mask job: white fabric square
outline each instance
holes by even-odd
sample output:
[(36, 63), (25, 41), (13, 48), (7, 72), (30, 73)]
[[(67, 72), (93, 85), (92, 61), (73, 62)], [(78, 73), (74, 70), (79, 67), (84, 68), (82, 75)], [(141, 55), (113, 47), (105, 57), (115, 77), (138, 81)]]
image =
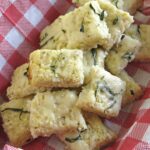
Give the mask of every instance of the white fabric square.
[(133, 78), (141, 85), (145, 87), (146, 87), (149, 81), (150, 73), (149, 73), (145, 71), (140, 69), (139, 68)]
[(149, 109), (150, 107), (150, 98), (148, 99), (146, 99), (140, 108), (140, 110), (147, 109)]
[(8, 0), (12, 3), (13, 3), (17, 0)]
[(118, 134), (121, 128), (121, 126), (108, 120), (106, 120), (105, 119), (104, 124), (108, 127), (113, 131)]
[(135, 19), (142, 22), (143, 23), (147, 23), (149, 21), (150, 17), (149, 15), (145, 15), (142, 13), (138, 11), (137, 11), (134, 17)]
[(65, 148), (64, 142), (63, 144), (54, 134), (50, 139), (49, 141), (48, 139), (48, 146), (50, 146), (57, 150), (64, 150)]
[(49, 1), (53, 6), (56, 2), (56, 0), (49, 0)]
[(0, 71), (2, 69), (6, 62), (5, 58), (0, 54)]
[(142, 141), (143, 141), (150, 144), (150, 126), (149, 126), (146, 131), (142, 139)]
[(20, 45), (24, 40), (24, 38), (20, 32), (14, 27), (13, 27), (8, 33), (5, 38), (14, 48), (18, 48)]
[(2, 14), (0, 11), (0, 16), (1, 18)]
[(73, 6), (69, 7), (69, 9), (67, 11), (67, 13), (73, 11), (75, 7)]
[(34, 27), (40, 22), (43, 17), (42, 13), (41, 12), (38, 8), (33, 5), (27, 10), (27, 11), (24, 16), (25, 16), (25, 17)]

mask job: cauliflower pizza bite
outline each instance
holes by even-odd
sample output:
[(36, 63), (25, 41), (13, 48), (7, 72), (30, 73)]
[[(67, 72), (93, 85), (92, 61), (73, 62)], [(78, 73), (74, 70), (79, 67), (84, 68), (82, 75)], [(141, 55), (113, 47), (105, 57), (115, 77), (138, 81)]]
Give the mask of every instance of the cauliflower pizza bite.
[(143, 24), (139, 26), (139, 30), (141, 42), (142, 42), (142, 46), (140, 50), (135, 59), (138, 61), (149, 62), (150, 62), (150, 25), (145, 25)]
[(0, 107), (1, 115), (3, 122), (3, 126), (4, 130), (6, 133), (9, 139), (11, 145), (19, 147), (29, 142), (32, 138), (30, 132), (29, 124), (30, 106), (31, 102), (31, 98), (30, 97), (28, 98), (24, 98), (16, 99), (12, 101), (7, 102), (1, 105)]
[(42, 88), (38, 88), (31, 85), (30, 85), (28, 77), (28, 72), (29, 64), (27, 63), (25, 64), (24, 64), (18, 67), (14, 72), (12, 77), (11, 86), (7, 88), (7, 95), (10, 100), (14, 100), (13, 99), (25, 97), (36, 93), (38, 91), (42, 91), (46, 89)]
[(129, 62), (133, 61), (141, 46), (141, 45), (140, 41), (124, 34), (123, 34), (121, 38), (121, 39), (120, 43), (113, 47), (109, 53), (108, 54), (105, 60), (105, 65), (108, 70), (113, 74), (115, 74), (115, 75), (119, 73), (127, 66)]
[(35, 138), (39, 136), (50, 136), (51, 134), (55, 134), (62, 133), (68, 131), (77, 130), (81, 131), (86, 129), (87, 127), (84, 119), (81, 112), (75, 105), (76, 102), (78, 97), (75, 91), (63, 90), (59, 91), (50, 91), (41, 93), (37, 93), (37, 95), (36, 95), (31, 103), (30, 123), (30, 128), (32, 136)]
[[(106, 17), (104, 16), (107, 25), (110, 33), (111, 34), (111, 38), (109, 38), (108, 43), (104, 48), (109, 49), (111, 49), (114, 44), (119, 42), (119, 39), (122, 34), (131, 24), (132, 22), (133, 24), (133, 17), (128, 14), (130, 13), (121, 10), (119, 9), (111, 3), (109, 1), (103, 0), (97, 0), (98, 4), (99, 2), (100, 9), (101, 7), (106, 14), (107, 12), (107, 16)], [(87, 1), (83, 1), (82, 3), (82, 0), (81, 1), (81, 5), (82, 4)], [(79, 2), (80, 4), (80, 1)]]
[(110, 39), (109, 28), (108, 30), (105, 20), (106, 15), (107, 17), (107, 13), (99, 7), (98, 3), (95, 1), (91, 1), (83, 6), (78, 8), (63, 16), (61, 16), (57, 19), (50, 25), (45, 28), (42, 32), (40, 36), (40, 44), (41, 48), (56, 49), (67, 48), (72, 49), (77, 48), (81, 49), (88, 50), (99, 45), (106, 47), (107, 47), (108, 43), (108, 39)]
[(90, 75), (91, 69), (93, 66), (104, 67), (104, 60), (107, 55), (107, 52), (102, 50), (103, 49), (97, 48), (98, 49), (94, 48), (88, 51), (84, 51), (83, 54), (83, 64), (84, 68), (83, 66), (84, 70), (84, 82), (85, 84), (89, 82), (88, 81), (90, 80)]
[(142, 45), (138, 53), (135, 58), (136, 61), (146, 62), (150, 62), (150, 41), (149, 43), (150, 35), (150, 25), (142, 24), (140, 25), (132, 25), (126, 32), (126, 34), (130, 35), (132, 37), (137, 39), (141, 41)]
[(85, 113), (84, 115), (87, 125), (87, 129), (81, 132), (75, 131), (77, 132), (70, 132), (59, 135), (59, 137), (66, 145), (66, 149), (73, 150), (92, 150), (102, 148), (102, 147), (107, 145), (114, 141), (116, 138), (117, 137), (115, 133), (113, 132), (102, 123), (101, 119), (97, 116), (93, 114), (89, 113)]
[(140, 97), (142, 94), (143, 93), (141, 88), (138, 84), (138, 83), (135, 82), (133, 78), (128, 75), (125, 71), (123, 71), (117, 76), (120, 77), (125, 83), (126, 81), (126, 89), (123, 95), (122, 102), (122, 106), (124, 106), (131, 103), (139, 98), (140, 98)]
[[(106, 0), (104, 1), (109, 1), (110, 2), (119, 9), (129, 12), (131, 15), (135, 14), (135, 13), (140, 6), (142, 6), (142, 4), (143, 0)], [(72, 1), (78, 5), (83, 5), (87, 2), (91, 1), (93, 0), (74, 0)]]
[(110, 74), (110, 73), (104, 70), (103, 68), (93, 67), (93, 69), (91, 72), (91, 80), (87, 85), (83, 87), (82, 91), (79, 96), (79, 98), (77, 102), (77, 106), (82, 109), (86, 111), (96, 113), (101, 116), (104, 117), (108, 118), (117, 116), (120, 110), (121, 106), (121, 102), (123, 93), (125, 89), (125, 82), (123, 81), (119, 78)]
[(37, 50), (35, 51), (30, 54), (29, 67), (29, 75), (31, 83), (31, 85), (39, 87), (78, 87), (83, 84), (84, 80), (83, 67), (83, 51), (79, 50), (71, 50), (64, 49), (60, 50)]

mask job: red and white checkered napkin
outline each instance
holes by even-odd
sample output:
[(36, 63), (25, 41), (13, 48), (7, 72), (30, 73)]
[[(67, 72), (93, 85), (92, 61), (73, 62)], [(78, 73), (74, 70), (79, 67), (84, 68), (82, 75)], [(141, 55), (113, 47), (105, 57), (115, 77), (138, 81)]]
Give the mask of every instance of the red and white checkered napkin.
[[(39, 33), (46, 25), (51, 23), (54, 19), (60, 15), (65, 13), (73, 8), (73, 5), (71, 4), (71, 0), (0, 0), (0, 103), (5, 97), (5, 91), (10, 82), (10, 80), (13, 70), (18, 66), (22, 64), (27, 61), (28, 56), (31, 51), (36, 49), (40, 46), (38, 44), (39, 38)], [(120, 115), (116, 118), (105, 122), (108, 126), (114, 130), (119, 133), (119, 137), (117, 141), (110, 147), (106, 150), (150, 150), (150, 63), (145, 64), (143, 63), (131, 63), (127, 69), (130, 75), (132, 75), (137, 82), (143, 87), (144, 91), (144, 95), (140, 100), (129, 106), (125, 109), (121, 110)], [(62, 149), (62, 144), (58, 140), (57, 141), (55, 135), (50, 138), (44, 138), (38, 139), (34, 141), (30, 144), (24, 147), (25, 150), (44, 150), (42, 149), (51, 150)], [(145, 0), (142, 7), (135, 16), (136, 22), (139, 23), (150, 23), (150, 4), (150, 0)], [(0, 143), (1, 147), (6, 143), (6, 139), (0, 126)]]

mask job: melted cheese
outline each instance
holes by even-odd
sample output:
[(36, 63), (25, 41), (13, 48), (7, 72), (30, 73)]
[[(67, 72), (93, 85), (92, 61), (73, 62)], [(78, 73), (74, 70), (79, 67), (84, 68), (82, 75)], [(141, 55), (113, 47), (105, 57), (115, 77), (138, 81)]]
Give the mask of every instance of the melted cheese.
[(89, 84), (87, 86), (83, 87), (83, 89), (79, 96), (79, 98), (77, 102), (77, 106), (87, 111), (94, 112), (104, 117), (112, 117), (117, 116), (121, 108), (121, 102), (123, 93), (125, 89), (125, 82), (124, 82), (119, 78), (110, 74), (110, 73), (104, 70), (103, 68), (93, 67), (93, 69), (91, 72), (91, 80)]
[[(99, 4), (99, 5), (107, 14), (106, 19), (106, 23), (109, 30), (110, 35), (111, 33), (111, 37), (108, 41), (108, 45), (105, 46), (106, 49), (111, 49), (114, 44), (119, 42), (119, 39), (121, 35), (131, 24), (132, 22), (133, 24), (133, 17), (129, 15), (130, 14), (126, 12), (119, 9), (111, 3), (109, 1), (103, 0), (96, 0)], [(77, 2), (83, 4), (85, 2), (90, 1), (88, 0), (82, 0), (84, 1), (80, 0), (82, 1)]]
[(28, 77), (28, 70), (29, 64), (27, 63), (25, 64), (24, 64), (20, 66), (14, 71), (11, 83), (11, 85), (12, 86), (8, 87), (7, 91), (7, 95), (10, 100), (17, 99), (15, 98), (20, 98), (31, 95), (31, 94), (35, 94), (38, 91), (42, 91), (45, 89), (43, 88), (38, 88), (30, 85)]
[(124, 106), (130, 103), (131, 103), (139, 98), (142, 94), (143, 93), (141, 88), (138, 84), (138, 83), (135, 82), (133, 78), (128, 75), (125, 71), (122, 71), (119, 75), (118, 73), (118, 77), (119, 77), (124, 81), (126, 82), (126, 89), (123, 95), (122, 104)]
[(101, 9), (96, 1), (91, 1), (83, 6), (78, 8), (71, 12), (63, 16), (61, 16), (57, 19), (49, 26), (44, 29), (41, 34), (40, 39), (40, 46), (43, 48), (56, 49), (67, 48), (72, 49), (77, 48), (81, 49), (88, 50), (99, 45), (106, 47), (107, 47), (108, 43), (108, 39), (110, 39), (110, 35), (105, 21), (105, 18), (108, 14)]
[(77, 87), (83, 84), (84, 79), (83, 68), (83, 52), (80, 50), (73, 50), (71, 51), (66, 49), (62, 49), (62, 50), (37, 50), (30, 54), (29, 73), (30, 71), (31, 84), (38, 87)]
[(85, 117), (86, 121), (88, 125), (88, 126), (87, 130), (84, 131), (80, 133), (81, 132), (73, 132), (67, 133), (60, 135), (59, 136), (62, 141), (67, 144), (68, 149), (73, 150), (84, 150), (82, 149), (88, 150), (92, 150), (97, 148), (97, 149), (112, 142), (116, 138), (116, 134), (106, 127), (102, 122), (99, 117), (93, 114), (87, 113), (86, 112)]
[(107, 57), (106, 58), (105, 63), (106, 67), (111, 73), (116, 75), (117, 74), (121, 72), (128, 64), (129, 62), (133, 61), (141, 46), (141, 44), (139, 40), (134, 39), (129, 36), (125, 35), (122, 35), (122, 39), (123, 38), (119, 44), (114, 47), (113, 48), (109, 53)]
[(33, 137), (35, 138), (39, 136), (49, 136), (52, 134), (60, 133), (65, 132), (71, 130), (76, 130), (78, 129), (80, 131), (86, 129), (86, 125), (83, 117), (80, 111), (75, 105), (77, 98), (76, 92), (74, 91), (64, 90), (60, 90), (62, 91), (37, 93), (37, 94), (34, 98), (31, 104), (30, 126), (31, 132)]
[(107, 52), (105, 52), (101, 49), (93, 49), (89, 51), (84, 51), (83, 55), (83, 59), (84, 73), (85, 78), (84, 76), (84, 82), (85, 84), (89, 82), (90, 78), (90, 75), (91, 69), (93, 66), (104, 67), (104, 60), (107, 54)]
[(150, 51), (149, 53), (150, 47), (150, 41), (149, 43), (150, 35), (150, 25), (146, 25), (142, 24), (138, 26), (136, 25), (132, 25), (126, 32), (126, 34), (132, 36), (132, 37), (137, 39), (140, 40), (142, 45), (138, 53), (135, 58), (136, 61), (149, 62), (150, 62)]
[[(10, 143), (14, 146), (21, 146), (25, 144), (32, 138), (30, 133), (29, 124), (30, 106), (31, 101), (31, 97), (28, 98), (16, 99), (12, 101), (5, 103), (0, 106), (1, 115), (3, 120), (3, 126), (4, 130), (6, 133), (9, 139)], [(23, 110), (24, 112), (12, 110), (10, 109), (16, 109)]]

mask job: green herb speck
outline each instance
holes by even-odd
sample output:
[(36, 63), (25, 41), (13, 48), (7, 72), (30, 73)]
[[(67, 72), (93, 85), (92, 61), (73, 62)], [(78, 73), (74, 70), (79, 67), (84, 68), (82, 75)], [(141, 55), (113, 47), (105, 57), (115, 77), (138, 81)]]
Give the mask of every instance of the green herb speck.
[(137, 31), (140, 35), (140, 25), (138, 25), (137, 27)]
[(125, 38), (125, 34), (124, 33), (121, 37), (121, 41), (122, 40)]
[(57, 66), (54, 65), (50, 66), (51, 69), (54, 74), (55, 74), (56, 68), (56, 67)]
[(74, 138), (70, 138), (66, 137), (65, 140), (68, 142), (73, 143), (78, 140), (81, 140), (81, 136), (80, 135)]
[(0, 112), (10, 111), (19, 112), (20, 112), (19, 118), (21, 121), (21, 115), (24, 113), (31, 113), (28, 111), (23, 110), (23, 108), (5, 108), (5, 109)]
[(105, 16), (105, 11), (104, 9), (100, 15), (100, 20), (103, 21)]
[(92, 56), (94, 61), (94, 65), (98, 64), (97, 63), (97, 57), (96, 59), (97, 55), (97, 51), (94, 47), (93, 49), (91, 49)]
[(117, 24), (119, 20), (117, 16), (113, 21), (113, 25), (116, 25)]
[(97, 14), (93, 6), (92, 5), (92, 4), (89, 5), (90, 7), (93, 11), (93, 12)]
[(62, 32), (65, 33), (66, 33), (66, 30), (62, 29)]
[(122, 57), (122, 58), (127, 60), (130, 61), (132, 60), (134, 53), (132, 52), (126, 52)]
[(84, 32), (84, 26), (83, 21), (82, 21), (80, 29), (80, 32)]

